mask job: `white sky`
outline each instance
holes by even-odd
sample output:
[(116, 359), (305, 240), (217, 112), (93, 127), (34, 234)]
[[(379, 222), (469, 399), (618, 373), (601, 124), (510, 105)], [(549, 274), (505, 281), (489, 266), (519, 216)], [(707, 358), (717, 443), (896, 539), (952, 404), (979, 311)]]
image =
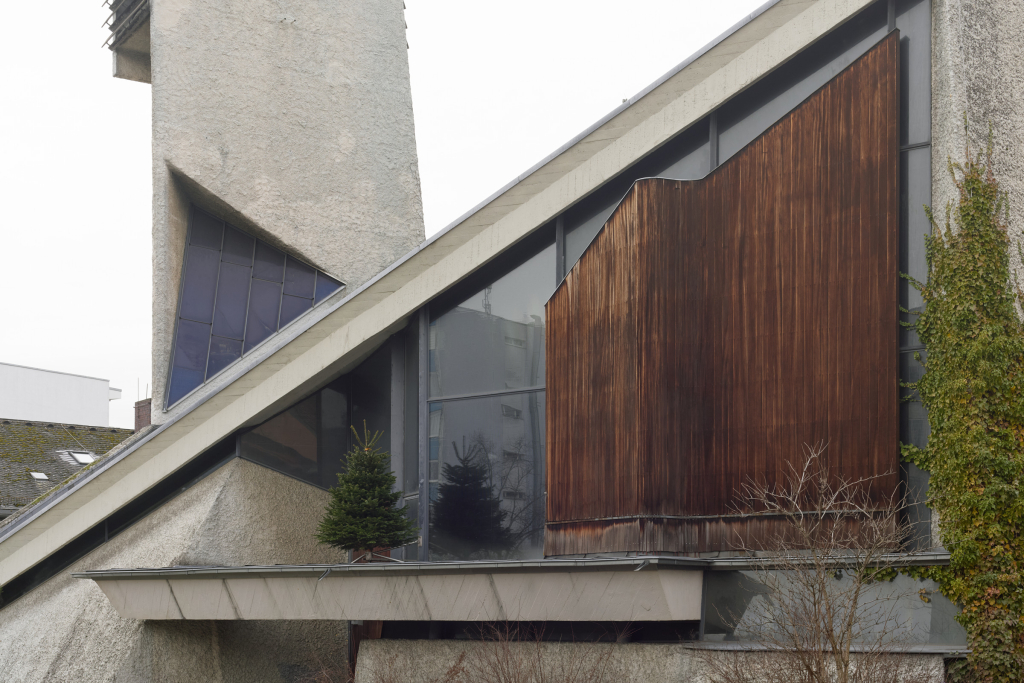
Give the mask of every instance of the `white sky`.
[[(151, 201), (149, 86), (111, 78), (111, 54), (100, 46), (108, 34), (100, 26), (107, 14), (98, 0), (51, 0), (41, 15), (39, 3), (6, 3), (5, 24), (10, 28), (0, 46), (0, 177), (0, 293), (4, 299), (0, 327), (0, 361), (104, 378), (123, 391), (123, 399), (111, 403), (111, 425), (133, 427), (133, 403), (150, 381)], [(433, 234), (755, 9), (764, 0), (521, 0), (515, 3), (488, 3), (477, 0), (405, 0), (417, 137), (427, 234)]]

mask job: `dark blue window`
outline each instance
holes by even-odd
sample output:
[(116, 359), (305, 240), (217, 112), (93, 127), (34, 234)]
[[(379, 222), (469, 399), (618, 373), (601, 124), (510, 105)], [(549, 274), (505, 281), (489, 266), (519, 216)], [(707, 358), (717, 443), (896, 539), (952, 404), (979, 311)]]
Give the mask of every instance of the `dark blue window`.
[(343, 286), (341, 282), (321, 272), (317, 272), (315, 291), (315, 298), (314, 305), (318, 304)]
[(177, 327), (166, 404), (172, 405), (266, 339), (344, 286), (341, 282), (193, 206), (184, 261)]

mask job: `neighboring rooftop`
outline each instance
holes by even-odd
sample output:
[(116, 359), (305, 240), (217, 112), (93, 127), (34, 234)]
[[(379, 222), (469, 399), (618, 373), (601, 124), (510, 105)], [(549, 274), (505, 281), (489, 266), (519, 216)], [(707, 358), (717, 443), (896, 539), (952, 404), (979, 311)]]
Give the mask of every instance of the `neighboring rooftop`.
[(133, 433), (128, 429), (70, 424), (36, 422), (0, 419), (0, 517), (5, 517), (15, 510), (29, 503), (100, 458)]

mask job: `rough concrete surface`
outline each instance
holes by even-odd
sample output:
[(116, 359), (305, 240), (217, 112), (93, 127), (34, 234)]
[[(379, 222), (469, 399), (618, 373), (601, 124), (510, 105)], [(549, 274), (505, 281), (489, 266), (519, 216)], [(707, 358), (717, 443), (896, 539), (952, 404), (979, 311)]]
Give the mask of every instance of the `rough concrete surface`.
[[(704, 683), (702, 657), (732, 657), (734, 652), (698, 653), (684, 644), (622, 643), (503, 643), (449, 640), (364, 640), (359, 644), (355, 683), (430, 683), (479, 680), (474, 672), (495, 670), (495, 663), (500, 663), (504, 680), (538, 680), (526, 675), (539, 647), (541, 666), (548, 675), (547, 680), (571, 680), (589, 683), (616, 683), (625, 682), (650, 683)], [(937, 683), (942, 680), (943, 662), (939, 655), (921, 655), (923, 666), (932, 671)], [(465, 672), (460, 678), (450, 679), (448, 675), (463, 653)]]
[(312, 535), (327, 500), (327, 493), (254, 464), (235, 459), (0, 612), (0, 678), (4, 683), (55, 682), (125, 682), (242, 681), (292, 682), (309, 675), (317, 662), (343, 667), (348, 658), (346, 622), (146, 622), (119, 618), (95, 582), (70, 578), (71, 571), (119, 567), (145, 567), (200, 564), (264, 564), (344, 561), (340, 553), (316, 544)]
[[(947, 168), (947, 160), (962, 161), (967, 140), (963, 124), (966, 115), (971, 143), (975, 150), (983, 151), (991, 124), (994, 140), (994, 172), (1008, 198), (1010, 233), (1017, 242), (1024, 236), (1024, 98), (1024, 2), (1003, 0), (932, 0), (932, 152), (933, 204), (938, 218), (942, 216), (948, 201), (955, 199), (955, 190)], [(1022, 276), (1018, 255), (1012, 250), (1013, 265)]]
[(151, 51), (153, 102), (153, 319), (154, 423), (163, 422), (162, 405), (178, 295), (188, 202), (194, 201), (354, 287), (358, 286), (421, 242), (424, 237), (402, 0), (354, 0), (314, 4), (297, 0), (230, 0), (214, 3), (191, 0), (157, 0), (151, 4)]

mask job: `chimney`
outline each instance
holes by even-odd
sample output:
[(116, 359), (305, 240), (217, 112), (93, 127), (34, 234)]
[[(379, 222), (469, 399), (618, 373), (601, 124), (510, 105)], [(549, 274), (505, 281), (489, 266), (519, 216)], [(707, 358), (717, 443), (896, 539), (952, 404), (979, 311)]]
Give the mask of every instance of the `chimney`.
[(135, 432), (138, 432), (151, 424), (151, 407), (152, 399), (148, 398), (135, 403)]

